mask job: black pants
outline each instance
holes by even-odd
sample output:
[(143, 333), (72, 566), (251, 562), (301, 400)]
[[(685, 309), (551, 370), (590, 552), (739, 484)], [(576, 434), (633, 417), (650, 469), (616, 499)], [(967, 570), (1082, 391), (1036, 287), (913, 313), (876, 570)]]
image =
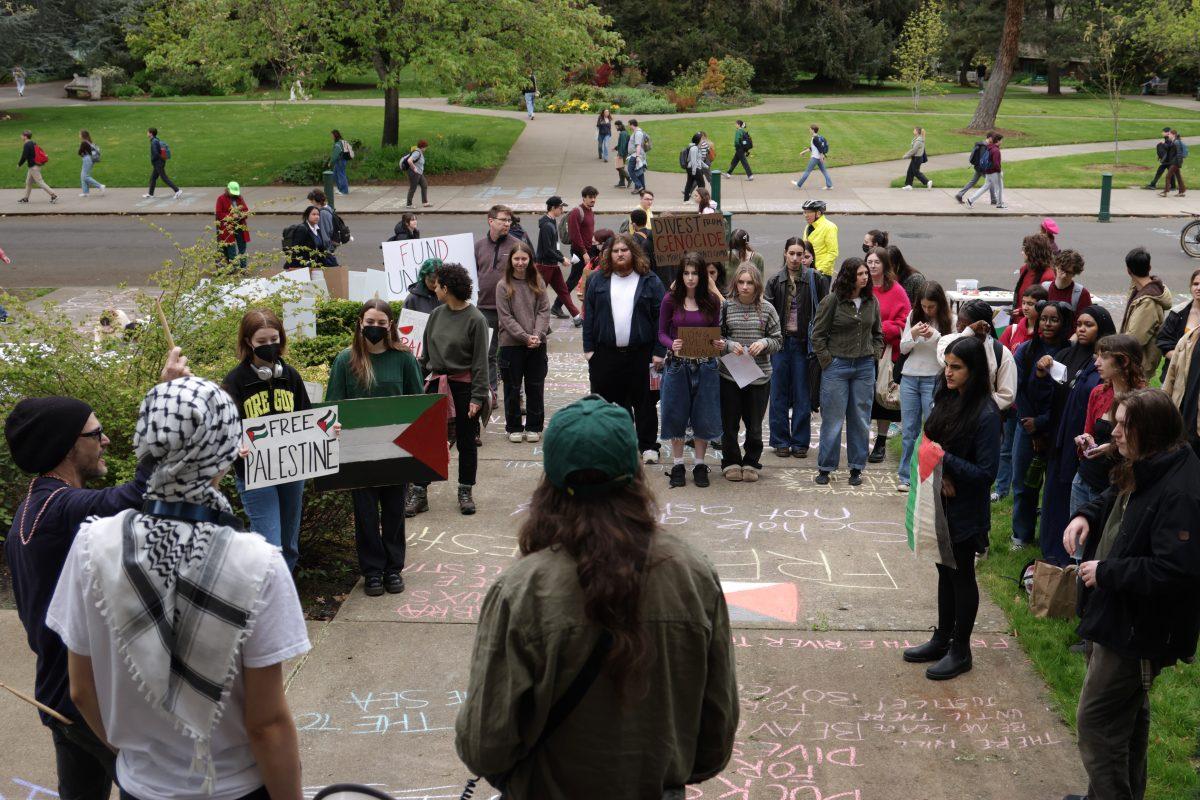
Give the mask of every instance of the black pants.
[(657, 413), (649, 414), (649, 365), (652, 349), (652, 345), (636, 346), (621, 348), (599, 345), (588, 362), (590, 388), (592, 392), (626, 409), (634, 420), (637, 433), (639, 451), (658, 450)]
[[(1170, 165), (1160, 163), (1157, 168), (1154, 178), (1147, 184), (1150, 186), (1155, 187), (1158, 181), (1168, 169)], [(1172, 188), (1172, 185), (1169, 181), (1166, 187), (1168, 190)]]
[(397, 573), (403, 570), (406, 550), (405, 527), (405, 499), (407, 483), (390, 486), (362, 488), (352, 490), (352, 500), (354, 513), (356, 549), (361, 573), (364, 577), (379, 576), (389, 573)]
[(406, 205), (412, 205), (416, 190), (420, 187), (422, 203), (428, 203), (427, 194), (428, 184), (424, 174), (415, 172), (410, 169), (408, 173), (409, 183)]
[(922, 185), (928, 185), (929, 181), (927, 177), (921, 172), (921, 167), (923, 163), (922, 157), (911, 157), (906, 176), (905, 185), (910, 186), (912, 185), (914, 178), (920, 181)]
[[(475, 418), (469, 417), (469, 408), (471, 400), (471, 384), (467, 382), (449, 381), (450, 392), (455, 414), (455, 442), (459, 457), (458, 474), (460, 485), (475, 486), (477, 472), (478, 454), (475, 438), (479, 433), (480, 425), (478, 414)], [(437, 382), (433, 381), (426, 385), (426, 394), (438, 393)], [(417, 485), (428, 487), (428, 481)]]
[(54, 745), (58, 778), (58, 792), (62, 800), (108, 800), (115, 777), (115, 754), (102, 743), (85, 723), (81, 722), (69, 726), (53, 720), (49, 726)]
[(1158, 671), (1147, 662), (1124, 657), (1093, 642), (1089, 656), (1087, 670), (1077, 709), (1078, 744), (1082, 761), (1089, 778), (1088, 799), (1093, 800), (1142, 800), (1145, 794), (1147, 775), (1147, 752), (1150, 721), (1149, 691)]
[(479, 308), (485, 318), (491, 331), (490, 343), (488, 353), (489, 386), (494, 392), (497, 388), (499, 379), (498, 364), (498, 348), (499, 342), (498, 319), (498, 313), (495, 308)]
[[(270, 796), (265, 786), (263, 786), (237, 799), (240, 800), (270, 800)], [(121, 800), (141, 800), (121, 789), (119, 796)]]
[(969, 649), (971, 637), (979, 605), (979, 592), (975, 572), (975, 548), (973, 539), (951, 545), (957, 567), (953, 569), (938, 564), (938, 633), (952, 637), (955, 650), (963, 652)]
[(731, 174), (739, 163), (743, 166), (745, 172), (748, 177), (753, 174), (747, 155), (746, 151), (740, 149), (736, 149), (727, 172)]
[(695, 170), (697, 171), (688, 170), (688, 175), (683, 194), (685, 202), (690, 199), (694, 189), (706, 187), (705, 174), (705, 169)]
[[(509, 433), (525, 431), (542, 432), (544, 425), (544, 384), (548, 369), (548, 360), (546, 344), (534, 349), (522, 346), (504, 346), (499, 349), (499, 368), (504, 387), (505, 430)], [(526, 416), (523, 424), (520, 410), (522, 386), (525, 394)]]
[[(770, 383), (752, 384), (740, 389), (735, 382), (722, 377), (720, 383), (721, 414), (723, 431), (721, 468), (733, 465), (762, 469), (761, 456), (763, 449), (762, 426), (770, 395)], [(738, 433), (740, 424), (745, 426), (746, 434), (744, 456), (739, 448)]]
[(179, 192), (178, 188), (167, 175), (165, 168), (165, 162), (161, 161), (152, 161), (152, 174), (149, 181), (148, 194), (153, 195), (155, 191), (157, 181), (159, 178), (174, 191)]

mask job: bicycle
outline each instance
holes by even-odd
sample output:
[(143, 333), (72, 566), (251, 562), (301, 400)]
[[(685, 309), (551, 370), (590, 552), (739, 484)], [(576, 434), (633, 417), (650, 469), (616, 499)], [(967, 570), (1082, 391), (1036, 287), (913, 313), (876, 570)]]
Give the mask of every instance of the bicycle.
[(1200, 213), (1193, 212), (1191, 215), (1195, 218), (1183, 228), (1180, 235), (1180, 245), (1184, 252), (1189, 256), (1195, 258), (1200, 258)]

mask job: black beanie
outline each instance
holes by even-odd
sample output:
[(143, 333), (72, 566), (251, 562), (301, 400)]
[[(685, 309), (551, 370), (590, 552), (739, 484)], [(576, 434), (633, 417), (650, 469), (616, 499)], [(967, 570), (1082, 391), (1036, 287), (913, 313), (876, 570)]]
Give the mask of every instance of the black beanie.
[(53, 396), (23, 399), (12, 410), (5, 423), (5, 434), (14, 462), (24, 471), (37, 474), (46, 472), (57, 466), (70, 453), (92, 412), (92, 408), (85, 402), (70, 397)]

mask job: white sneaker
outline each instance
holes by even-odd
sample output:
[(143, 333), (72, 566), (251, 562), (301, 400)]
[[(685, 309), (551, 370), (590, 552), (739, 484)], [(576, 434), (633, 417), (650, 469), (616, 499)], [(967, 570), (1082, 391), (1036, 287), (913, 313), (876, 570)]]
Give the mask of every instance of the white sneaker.
[(932, 180), (930, 180), (927, 185), (926, 189), (932, 189), (934, 188), (934, 184)]
[(533, 443), (539, 442), (541, 438), (541, 433), (532, 431), (526, 431), (524, 435), (524, 439), (526, 442)]
[(144, 199), (153, 199), (154, 196), (150, 194), (143, 194), (142, 197)]
[(515, 443), (520, 443), (524, 441), (524, 437), (523, 432), (518, 431), (516, 432), (512, 432), (508, 434), (508, 438), (510, 442)]
[(833, 187), (831, 186), (825, 186), (824, 185), (823, 190), (827, 191), (832, 190)]
[(82, 198), (86, 198), (90, 195), (87, 193), (80, 193), (78, 196)]
[(912, 186), (910, 185), (906, 185), (901, 188), (906, 191), (910, 191), (912, 190)]
[(752, 181), (754, 180), (754, 176), (750, 175), (752, 176), (748, 176), (747, 179), (748, 181)]
[(173, 200), (174, 199), (179, 199), (182, 195), (183, 194), (182, 190), (177, 190), (174, 194)]
[(106, 192), (106, 185), (102, 184), (99, 187), (99, 192), (103, 194), (104, 193)]
[(655, 450), (649, 449), (642, 452), (642, 459), (644, 464), (655, 464), (659, 463), (659, 453)]

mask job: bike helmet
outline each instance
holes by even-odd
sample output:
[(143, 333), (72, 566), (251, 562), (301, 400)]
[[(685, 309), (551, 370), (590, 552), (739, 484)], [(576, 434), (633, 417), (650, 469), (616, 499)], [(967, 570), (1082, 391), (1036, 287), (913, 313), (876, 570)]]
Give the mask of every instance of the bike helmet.
[(822, 200), (807, 200), (802, 204), (802, 209), (805, 211), (811, 210), (825, 213), (826, 209), (826, 203)]

